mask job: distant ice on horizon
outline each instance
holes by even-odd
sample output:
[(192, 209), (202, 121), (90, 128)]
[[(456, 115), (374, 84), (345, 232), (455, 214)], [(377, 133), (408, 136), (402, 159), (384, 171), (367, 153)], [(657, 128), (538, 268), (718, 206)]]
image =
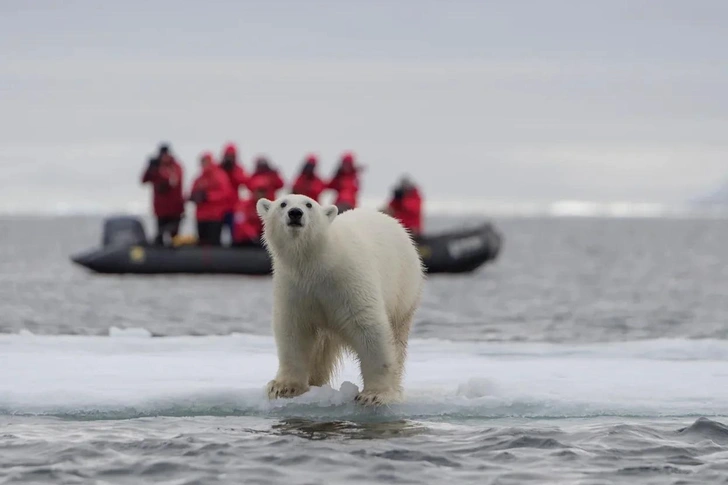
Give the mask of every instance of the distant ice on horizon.
[[(425, 199), (425, 216), (457, 216), (508, 217), (605, 217), (609, 218), (714, 217), (721, 218), (728, 217), (728, 204), (705, 200), (701, 203), (667, 204), (622, 201), (606, 202), (598, 202), (579, 200), (561, 200), (545, 202), (492, 200), (485, 197), (449, 198), (439, 198)], [(124, 214), (140, 216), (151, 216), (151, 206), (147, 196), (140, 200), (99, 203), (92, 201), (57, 202), (49, 205), (15, 207), (8, 205), (0, 205), (0, 216), (107, 216)], [(360, 206), (375, 209), (380, 208), (386, 200), (387, 196), (375, 197), (363, 197)], [(194, 218), (194, 208), (190, 204), (187, 208), (187, 214)]]

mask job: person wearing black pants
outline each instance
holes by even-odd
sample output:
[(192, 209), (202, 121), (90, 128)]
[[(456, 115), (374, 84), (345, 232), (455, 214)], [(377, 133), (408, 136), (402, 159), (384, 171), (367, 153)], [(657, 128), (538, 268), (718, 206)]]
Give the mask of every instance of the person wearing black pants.
[(157, 223), (157, 233), (154, 239), (154, 245), (165, 245), (165, 236), (169, 234), (169, 244), (177, 234), (184, 211), (184, 200), (182, 191), (183, 179), (183, 170), (181, 164), (171, 155), (168, 144), (161, 144), (159, 154), (150, 159), (141, 179), (142, 184), (150, 184), (153, 188), (153, 205)]
[(199, 245), (208, 246), (221, 246), (221, 236), (223, 225), (223, 221), (197, 221), (198, 243)]
[[(171, 244), (174, 238), (178, 234), (181, 222), (181, 217), (157, 217), (157, 232), (154, 241), (154, 245), (162, 245), (166, 246)], [(168, 242), (165, 242), (165, 236), (168, 236)]]

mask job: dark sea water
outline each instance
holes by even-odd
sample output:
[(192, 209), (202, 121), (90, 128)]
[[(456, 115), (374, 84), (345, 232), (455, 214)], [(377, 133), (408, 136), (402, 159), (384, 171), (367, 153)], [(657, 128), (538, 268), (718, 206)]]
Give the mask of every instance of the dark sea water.
[[(271, 284), (268, 277), (214, 276), (101, 276), (73, 266), (68, 256), (100, 243), (100, 217), (0, 218), (0, 483), (200, 483), (490, 483), (497, 484), (728, 483), (728, 220), (529, 218), (494, 220), (506, 239), (499, 260), (469, 275), (432, 275), (412, 333), (403, 404), (376, 411), (362, 410), (351, 402), (360, 383), (355, 364), (348, 362), (336, 383), (291, 400), (268, 402), (261, 389), (274, 373), (277, 361), (270, 328)], [(433, 220), (430, 227), (459, 226), (466, 221)]]

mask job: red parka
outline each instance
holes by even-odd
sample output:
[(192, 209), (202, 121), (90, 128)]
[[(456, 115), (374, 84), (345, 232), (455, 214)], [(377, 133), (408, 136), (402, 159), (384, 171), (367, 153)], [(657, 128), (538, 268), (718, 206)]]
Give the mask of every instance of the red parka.
[(292, 186), (291, 192), (294, 194), (299, 194), (307, 196), (317, 201), (318, 203), (321, 193), (327, 188), (327, 184), (316, 175), (315, 170), (318, 161), (316, 156), (312, 154), (306, 157), (304, 166), (299, 175)]
[(204, 193), (204, 199), (196, 203), (196, 217), (198, 221), (222, 221), (225, 213), (229, 211), (232, 206), (235, 197), (233, 191), (230, 181), (225, 172), (217, 165), (212, 161), (203, 168), (202, 172), (194, 182), (190, 194), (190, 200), (194, 199), (196, 193), (200, 192)]
[(327, 183), (327, 188), (337, 191), (337, 196), (335, 202), (336, 205), (345, 204), (353, 208), (357, 207), (359, 187), (359, 168), (354, 165), (354, 155), (348, 152), (343, 155), (340, 168), (332, 179)]
[(183, 168), (173, 157), (169, 156), (163, 161), (161, 161), (158, 167), (148, 167), (142, 176), (141, 183), (151, 183), (153, 187), (153, 207), (155, 215), (159, 218), (166, 217), (181, 217), (184, 213), (183, 180)]
[(265, 188), (265, 195), (264, 197), (270, 200), (275, 200), (277, 191), (284, 187), (284, 182), (277, 170), (270, 168), (262, 171), (257, 170), (248, 178), (248, 187), (261, 186), (262, 184)]
[(393, 217), (399, 220), (406, 229), (410, 230), (412, 234), (419, 235), (422, 230), (422, 220), (421, 216), (422, 200), (419, 191), (415, 188), (411, 188), (406, 190), (400, 200), (392, 199), (389, 204), (389, 208), (392, 212)]
[[(248, 177), (243, 167), (238, 163), (237, 156), (237, 149), (235, 145), (230, 143), (225, 146), (223, 154), (223, 158), (220, 163), (220, 167), (222, 168), (229, 179), (235, 196), (232, 200), (230, 210), (232, 210), (236, 201), (240, 199), (239, 192), (240, 187), (245, 187), (248, 181)], [(232, 160), (232, 163), (226, 163), (226, 159)]]
[(256, 206), (257, 200), (252, 197), (244, 200), (238, 200), (233, 211), (233, 225), (232, 236), (235, 243), (247, 242), (260, 240), (263, 230), (262, 222), (258, 216)]
[(318, 202), (321, 194), (327, 187), (326, 183), (320, 179), (317, 175), (302, 175), (304, 174), (298, 176), (292, 187), (292, 193), (304, 195), (310, 197)]
[(334, 204), (346, 204), (353, 208), (357, 207), (359, 186), (358, 175), (355, 171), (351, 173), (339, 173), (327, 184), (327, 188), (337, 191), (337, 196)]

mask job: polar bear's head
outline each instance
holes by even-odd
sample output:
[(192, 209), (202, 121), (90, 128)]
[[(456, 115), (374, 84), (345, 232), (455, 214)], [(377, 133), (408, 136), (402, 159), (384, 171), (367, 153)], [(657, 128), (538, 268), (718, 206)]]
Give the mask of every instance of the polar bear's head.
[(277, 250), (294, 245), (299, 247), (308, 243), (315, 243), (324, 235), (330, 223), (334, 220), (338, 213), (337, 207), (332, 205), (322, 206), (314, 200), (304, 195), (291, 194), (280, 197), (274, 201), (263, 198), (259, 199), (256, 205), (256, 210), (264, 225), (264, 239), (267, 245)]

